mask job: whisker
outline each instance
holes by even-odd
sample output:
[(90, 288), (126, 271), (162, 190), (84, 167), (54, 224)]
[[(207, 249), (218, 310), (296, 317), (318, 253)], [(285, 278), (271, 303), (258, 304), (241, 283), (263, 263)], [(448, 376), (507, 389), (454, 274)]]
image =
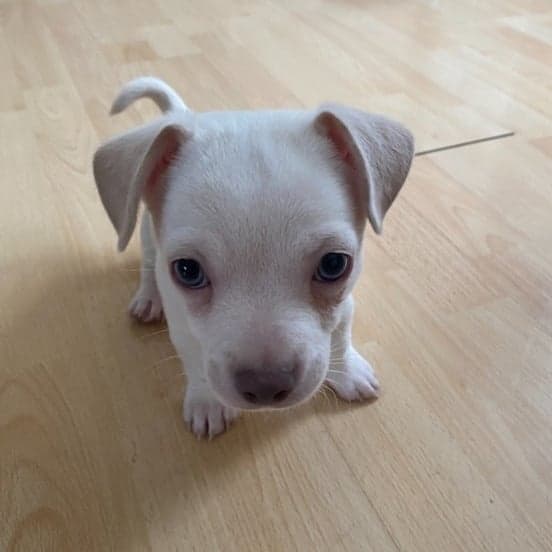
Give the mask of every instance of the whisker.
[(346, 351), (348, 347), (349, 346), (344, 346), (340, 344), (338, 345), (331, 345), (330, 348), (331, 350), (335, 350)]
[(167, 357), (166, 357), (154, 363), (153, 367), (156, 367), (163, 363), (164, 363), (171, 360), (177, 359), (180, 357), (177, 355), (172, 355)]
[(330, 404), (329, 395), (328, 397), (327, 389), (323, 384), (320, 389), (320, 392), (324, 399), (328, 404)]
[(145, 339), (157, 335), (168, 332), (168, 328), (165, 328), (148, 334), (146, 334), (140, 337), (140, 339)]
[(328, 373), (333, 373), (347, 375), (347, 372), (340, 370), (328, 369)]
[(331, 395), (335, 398), (335, 403), (336, 407), (337, 407), (339, 403), (337, 394), (334, 389), (330, 386), (324, 383), (322, 386), (322, 388), (329, 391)]

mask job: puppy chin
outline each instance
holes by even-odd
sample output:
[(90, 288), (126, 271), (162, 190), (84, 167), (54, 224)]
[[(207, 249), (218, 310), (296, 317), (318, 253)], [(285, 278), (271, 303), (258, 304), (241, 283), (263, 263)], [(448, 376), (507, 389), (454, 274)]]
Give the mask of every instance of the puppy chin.
[[(246, 411), (272, 410), (274, 408), (252, 404), (242, 399), (238, 394), (234, 392), (230, 385), (231, 384), (217, 385), (208, 376), (207, 379), (208, 383), (211, 390), (221, 404), (226, 407)], [(278, 407), (281, 408), (285, 408), (284, 403)]]
[(218, 400), (225, 406), (231, 408), (238, 409), (242, 411), (280, 411), (299, 406), (307, 401), (318, 391), (319, 387), (306, 395), (301, 394), (296, 397), (291, 397), (284, 402), (272, 405), (256, 405), (245, 401), (237, 397), (228, 397), (222, 396), (218, 393), (216, 393)]

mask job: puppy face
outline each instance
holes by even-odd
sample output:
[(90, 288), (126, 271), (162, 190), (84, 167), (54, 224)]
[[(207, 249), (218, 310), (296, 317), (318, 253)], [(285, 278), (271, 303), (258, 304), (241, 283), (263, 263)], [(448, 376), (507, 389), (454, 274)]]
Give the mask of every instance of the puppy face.
[[(328, 368), (331, 349), (331, 334), (336, 325), (341, 304), (350, 291), (360, 269), (360, 244), (365, 216), (354, 203), (345, 178), (346, 169), (327, 141), (300, 117), (282, 113), (276, 125), (270, 115), (243, 120), (244, 114), (217, 120), (215, 125), (204, 124), (204, 131), (181, 149), (166, 177), (166, 192), (156, 221), (159, 253), (157, 263), (157, 275), (173, 342), (184, 344), (189, 332), (201, 343), (204, 377), (224, 404), (240, 408), (285, 407), (307, 399), (323, 382)], [(259, 382), (250, 387), (257, 374), (267, 374), (267, 391), (273, 391), (272, 396), (259, 396)]]
[(192, 113), (171, 88), (157, 79), (143, 78), (128, 83), (114, 103), (112, 112), (119, 112), (140, 96), (149, 96), (166, 112), (158, 120), (107, 141), (95, 152), (94, 172), (101, 199), (119, 236), (119, 248), (124, 250), (134, 230), (140, 199), (146, 203), (154, 221), (156, 244), (156, 277), (173, 342), (180, 353), (193, 348), (202, 366), (185, 366), (203, 379), (225, 405), (242, 409), (291, 406), (309, 397), (324, 380), (332, 353), (331, 340), (361, 266), (360, 249), (366, 218), (378, 234), (386, 213), (407, 177), (414, 151), (413, 137), (403, 126), (386, 118), (333, 104), (316, 111)]

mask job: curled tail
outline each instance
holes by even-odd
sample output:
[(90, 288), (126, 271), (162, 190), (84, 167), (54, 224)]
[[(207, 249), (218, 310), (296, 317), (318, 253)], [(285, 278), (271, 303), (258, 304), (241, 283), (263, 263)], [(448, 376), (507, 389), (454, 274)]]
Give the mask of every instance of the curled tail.
[(114, 101), (111, 108), (110, 113), (112, 115), (120, 113), (135, 101), (140, 98), (147, 97), (154, 101), (163, 112), (174, 110), (187, 110), (188, 108), (177, 93), (167, 84), (163, 81), (154, 77), (139, 77), (125, 84)]

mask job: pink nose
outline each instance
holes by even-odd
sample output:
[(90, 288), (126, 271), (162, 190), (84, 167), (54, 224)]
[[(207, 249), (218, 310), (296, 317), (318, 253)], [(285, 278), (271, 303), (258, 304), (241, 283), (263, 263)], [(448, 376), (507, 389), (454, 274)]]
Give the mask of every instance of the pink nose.
[(243, 369), (236, 372), (235, 377), (235, 383), (236, 389), (242, 398), (249, 403), (253, 404), (266, 406), (283, 402), (290, 394), (294, 389), (297, 379), (297, 372), (295, 369), (291, 371), (287, 372), (281, 370), (258, 369)]

